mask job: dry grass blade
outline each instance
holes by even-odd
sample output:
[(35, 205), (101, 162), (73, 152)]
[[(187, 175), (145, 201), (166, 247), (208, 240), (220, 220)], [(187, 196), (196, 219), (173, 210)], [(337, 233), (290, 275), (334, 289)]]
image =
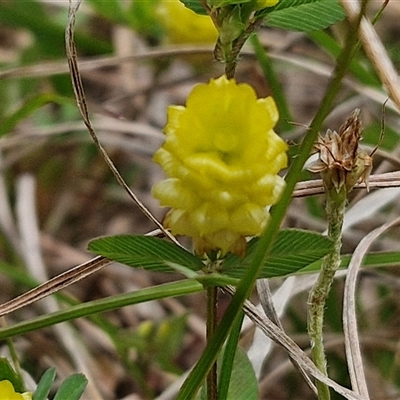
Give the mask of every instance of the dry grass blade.
[[(291, 358), (297, 362), (307, 373), (329, 386), (339, 394), (349, 400), (365, 400), (368, 399), (338, 384), (334, 381), (327, 377), (319, 371), (311, 360), (289, 336), (279, 328), (268, 318), (262, 315), (250, 301), (246, 301), (243, 307), (245, 313), (263, 332), (275, 342), (286, 349)], [(234, 293), (234, 288), (230, 287), (225, 287), (224, 290), (232, 296)]]
[[(176, 46), (163, 47), (159, 49), (152, 49), (127, 56), (100, 56), (88, 58), (81, 61), (79, 66), (81, 71), (91, 71), (95, 69), (111, 67), (138, 60), (172, 57), (181, 55), (204, 54), (211, 54), (213, 49), (209, 46), (199, 45), (184, 46), (180, 45)], [(0, 79), (14, 79), (23, 77), (27, 78), (38, 77), (44, 77), (64, 74), (70, 72), (69, 65), (63, 60), (58, 61), (46, 61), (33, 65), (5, 68), (0, 70)], [(247, 50), (246, 55), (253, 55)]]
[(96, 146), (120, 185), (122, 186), (131, 198), (147, 218), (155, 224), (164, 234), (167, 237), (176, 244), (181, 246), (171, 233), (166, 230), (162, 225), (143, 204), (131, 190), (122, 177), (116, 168), (114, 164), (101, 144), (91, 123), (86, 102), (85, 94), (77, 61), (77, 54), (74, 39), (74, 30), (76, 14), (82, 1), (83, 0), (77, 0), (72, 6), (72, 0), (70, 0), (69, 17), (66, 33), (66, 50), (72, 83), (78, 108), (85, 124)]
[(81, 280), (111, 263), (112, 261), (102, 256), (98, 256), (63, 273), (49, 280), (35, 288), (7, 302), (0, 305), (0, 316), (3, 316), (15, 311), (23, 307), (38, 301), (71, 285)]
[[(369, 189), (385, 188), (396, 187), (400, 187), (400, 171), (395, 171), (381, 174), (370, 175), (368, 182)], [(300, 182), (297, 184), (295, 189), (293, 193), (293, 197), (303, 197), (307, 196), (320, 194), (324, 193), (324, 191), (321, 178), (316, 180), (312, 180)], [(354, 186), (354, 189), (366, 189), (366, 182), (360, 182)]]
[(364, 373), (363, 364), (360, 348), (356, 319), (355, 300), (355, 296), (356, 278), (364, 256), (370, 246), (374, 240), (388, 229), (400, 223), (400, 217), (392, 221), (385, 224), (371, 232), (365, 237), (361, 241), (354, 252), (349, 265), (345, 285), (344, 294), (343, 319), (346, 351), (349, 373), (353, 389), (365, 398), (369, 398), (367, 385)]
[[(399, 112), (400, 109), (400, 100), (399, 77), (397, 72), (394, 67), (392, 62), (385, 49), (385, 48), (371, 23), (364, 17), (363, 17), (360, 24), (359, 32), (359, 36), (365, 51), (382, 82), (387, 89), (394, 103), (395, 103)], [(358, 1), (354, 0), (341, 0), (341, 3), (347, 14), (350, 21), (354, 20), (358, 16), (360, 5)]]
[[(98, 256), (86, 262), (76, 266), (60, 274), (27, 292), (7, 302), (0, 305), (0, 317), (1, 317), (40, 300), (65, 288), (87, 277), (112, 263), (113, 261), (102, 256)], [(146, 236), (160, 236), (161, 231), (157, 229), (146, 234)]]

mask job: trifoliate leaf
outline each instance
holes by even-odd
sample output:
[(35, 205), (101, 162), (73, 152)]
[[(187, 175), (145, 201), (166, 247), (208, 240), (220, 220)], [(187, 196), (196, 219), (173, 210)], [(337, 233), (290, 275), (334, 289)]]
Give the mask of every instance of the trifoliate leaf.
[(172, 272), (177, 270), (171, 267), (171, 263), (181, 265), (192, 270), (197, 271), (204, 267), (202, 261), (191, 253), (166, 240), (148, 236), (120, 235), (118, 236), (105, 237), (93, 240), (89, 244), (88, 249), (93, 252), (118, 262), (134, 267), (141, 267), (145, 269), (162, 272)]
[[(280, 231), (268, 257), (264, 264), (262, 272), (259, 278), (266, 278), (286, 276), (294, 273), (323, 257), (331, 251), (333, 247), (332, 241), (328, 238), (318, 233), (303, 230), (291, 229), (285, 229)], [(239, 278), (243, 275), (245, 269), (250, 263), (251, 258), (254, 252), (258, 239), (253, 239), (248, 243), (247, 256), (243, 260), (232, 254), (229, 255), (222, 267), (221, 273), (234, 277)]]
[(345, 13), (338, 0), (281, 0), (276, 6), (264, 9), (260, 15), (265, 15), (264, 20), (265, 25), (289, 30), (300, 31), (313, 31), (323, 29), (345, 18)]

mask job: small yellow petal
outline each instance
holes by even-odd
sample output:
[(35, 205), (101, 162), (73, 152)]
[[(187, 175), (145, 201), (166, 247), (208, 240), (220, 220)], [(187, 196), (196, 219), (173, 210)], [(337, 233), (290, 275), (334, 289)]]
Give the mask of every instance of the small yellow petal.
[(156, 184), (152, 189), (152, 193), (155, 197), (159, 199), (162, 206), (168, 206), (174, 208), (182, 208), (188, 210), (193, 210), (198, 206), (199, 202), (197, 196), (190, 190), (182, 186), (181, 180), (174, 178), (170, 178)]
[(213, 233), (226, 227), (229, 222), (229, 215), (227, 211), (216, 207), (212, 204), (208, 203), (204, 203), (202, 206), (192, 212), (190, 218), (197, 230), (200, 234), (200, 236), (204, 236)]
[(265, 208), (258, 205), (254, 203), (246, 203), (239, 208), (234, 211), (231, 216), (231, 226), (234, 231), (239, 232), (243, 235), (259, 235), (262, 231), (266, 225), (268, 217), (268, 213)]
[(251, 189), (251, 199), (255, 202), (260, 205), (269, 204), (275, 204), (279, 199), (282, 193), (285, 186), (285, 182), (284, 179), (277, 175), (265, 175), (254, 184)]
[(266, 98), (258, 99), (257, 102), (265, 108), (270, 116), (273, 127), (278, 121), (279, 117), (279, 113), (275, 102), (272, 97), (268, 97)]
[(167, 229), (171, 229), (171, 232), (175, 235), (185, 235), (194, 237), (199, 236), (199, 232), (197, 231), (195, 227), (192, 223), (190, 217), (190, 212), (180, 209), (171, 209), (166, 216), (164, 220), (164, 225)]

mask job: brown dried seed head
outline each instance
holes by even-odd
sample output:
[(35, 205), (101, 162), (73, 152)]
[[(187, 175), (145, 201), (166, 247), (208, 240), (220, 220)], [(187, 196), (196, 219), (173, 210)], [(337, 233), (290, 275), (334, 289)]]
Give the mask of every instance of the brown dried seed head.
[(339, 129), (339, 133), (328, 129), (325, 136), (319, 140), (315, 147), (319, 153), (319, 159), (308, 168), (312, 172), (321, 172), (326, 186), (329, 187), (335, 187), (338, 191), (344, 184), (349, 192), (359, 180), (368, 183), (368, 177), (372, 167), (372, 157), (358, 149), (362, 131), (360, 115), (360, 109), (355, 109), (345, 122)]

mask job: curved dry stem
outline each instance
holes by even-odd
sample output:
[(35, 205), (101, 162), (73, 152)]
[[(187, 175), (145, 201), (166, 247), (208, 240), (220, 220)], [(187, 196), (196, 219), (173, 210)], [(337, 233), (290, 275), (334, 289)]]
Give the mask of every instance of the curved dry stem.
[(355, 292), (357, 275), (364, 257), (372, 242), (388, 229), (400, 223), (400, 216), (394, 220), (389, 222), (374, 230), (362, 239), (354, 252), (349, 265), (345, 283), (343, 311), (343, 319), (345, 342), (345, 346), (350, 378), (353, 389), (358, 393), (364, 397), (369, 398), (368, 390), (363, 365), (356, 319)]
[(162, 225), (144, 205), (128, 186), (103, 147), (99, 140), (90, 120), (82, 81), (77, 61), (77, 53), (74, 40), (74, 30), (76, 14), (82, 1), (83, 0), (77, 0), (72, 6), (72, 0), (70, 0), (69, 14), (69, 18), (65, 34), (67, 56), (73, 88), (78, 108), (85, 124), (95, 144), (111, 171), (114, 175), (118, 182), (125, 190), (134, 202), (147, 218), (155, 224), (164, 234), (167, 237), (174, 243), (180, 247), (182, 247), (173, 235), (162, 226)]

